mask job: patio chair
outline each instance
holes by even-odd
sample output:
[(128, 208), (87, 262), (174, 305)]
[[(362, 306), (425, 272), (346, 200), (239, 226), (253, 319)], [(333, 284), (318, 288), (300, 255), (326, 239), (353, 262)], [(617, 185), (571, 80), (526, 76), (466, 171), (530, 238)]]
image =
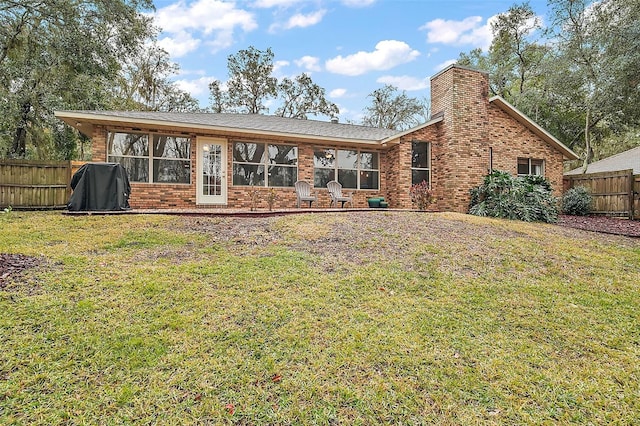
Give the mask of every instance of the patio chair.
[(341, 206), (343, 209), (346, 202), (350, 203), (353, 208), (352, 194), (350, 192), (346, 193), (342, 193), (342, 186), (339, 182), (335, 181), (331, 181), (327, 183), (327, 188), (329, 192), (331, 198), (330, 207), (335, 203), (336, 207), (338, 202), (341, 202)]
[(311, 189), (311, 185), (307, 182), (302, 180), (298, 180), (295, 184), (295, 188), (297, 197), (297, 207), (300, 208), (302, 202), (309, 202), (310, 209), (313, 201), (317, 201), (317, 197)]

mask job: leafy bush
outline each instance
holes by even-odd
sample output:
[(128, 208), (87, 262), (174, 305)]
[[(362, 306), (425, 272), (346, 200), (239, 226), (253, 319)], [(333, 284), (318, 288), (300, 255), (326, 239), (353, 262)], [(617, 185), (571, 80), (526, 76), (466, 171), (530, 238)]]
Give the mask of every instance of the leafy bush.
[(579, 186), (570, 189), (563, 195), (562, 202), (562, 211), (564, 214), (571, 215), (585, 216), (591, 213), (592, 198), (587, 188)]
[(556, 197), (552, 196), (552, 189), (549, 181), (540, 176), (533, 176), (513, 177), (508, 172), (500, 171), (494, 171), (486, 176), (483, 184), (471, 190), (471, 200), (469, 213), (474, 215), (513, 219), (531, 222), (537, 221), (553, 223), (557, 221), (558, 210)]
[(433, 203), (435, 200), (433, 192), (429, 187), (429, 185), (424, 179), (421, 183), (417, 184), (411, 186), (410, 191), (411, 201), (416, 204), (419, 210), (426, 210), (429, 204)]

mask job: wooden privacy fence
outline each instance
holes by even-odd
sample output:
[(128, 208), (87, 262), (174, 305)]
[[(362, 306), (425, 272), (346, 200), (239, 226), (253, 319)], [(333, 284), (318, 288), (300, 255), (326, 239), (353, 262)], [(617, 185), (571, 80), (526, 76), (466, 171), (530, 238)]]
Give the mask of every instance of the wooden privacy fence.
[(583, 186), (588, 189), (593, 199), (592, 208), (592, 213), (627, 217), (631, 219), (640, 219), (640, 175), (633, 175), (633, 169), (619, 171), (594, 173), (578, 175), (568, 175), (564, 176), (564, 189), (567, 190), (573, 187)]
[(634, 178), (634, 195), (633, 214), (633, 218), (635, 219), (639, 219), (640, 221), (640, 175), (635, 175)]
[(0, 160), (0, 207), (5, 208), (9, 206), (16, 209), (25, 209), (62, 208), (66, 207), (70, 194), (70, 184), (72, 166), (70, 161), (54, 162), (48, 161)]

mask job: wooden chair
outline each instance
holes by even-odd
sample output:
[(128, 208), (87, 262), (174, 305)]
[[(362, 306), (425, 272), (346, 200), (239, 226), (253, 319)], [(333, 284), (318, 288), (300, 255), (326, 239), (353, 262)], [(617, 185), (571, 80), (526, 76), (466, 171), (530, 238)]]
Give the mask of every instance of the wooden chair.
[(297, 197), (297, 207), (300, 208), (301, 206), (301, 202), (309, 202), (309, 206), (311, 209), (312, 201), (317, 201), (317, 197), (311, 189), (311, 185), (307, 182), (302, 180), (298, 180), (295, 184), (295, 188)]
[(329, 192), (331, 199), (330, 208), (335, 202), (336, 208), (338, 202), (341, 202), (341, 206), (343, 209), (346, 202), (350, 203), (353, 208), (352, 194), (350, 192), (346, 193), (342, 193), (342, 186), (339, 182), (335, 181), (331, 181), (327, 183), (327, 188)]

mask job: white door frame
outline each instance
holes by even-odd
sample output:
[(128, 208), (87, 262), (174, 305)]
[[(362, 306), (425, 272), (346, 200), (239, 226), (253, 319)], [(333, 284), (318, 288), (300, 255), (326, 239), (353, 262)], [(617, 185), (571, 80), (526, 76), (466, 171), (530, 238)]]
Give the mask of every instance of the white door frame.
[[(198, 137), (196, 144), (196, 204), (201, 205), (227, 205), (227, 140), (219, 138)], [(219, 160), (219, 167), (209, 170), (209, 174), (205, 176), (205, 164), (209, 164), (212, 159), (217, 163)], [(213, 183), (215, 184), (216, 174), (219, 174), (219, 187), (206, 185), (205, 181), (209, 179), (214, 179)], [(205, 158), (205, 153), (212, 153), (215, 151), (217, 154), (208, 159)], [(212, 150), (212, 146), (218, 145), (220, 150)]]

